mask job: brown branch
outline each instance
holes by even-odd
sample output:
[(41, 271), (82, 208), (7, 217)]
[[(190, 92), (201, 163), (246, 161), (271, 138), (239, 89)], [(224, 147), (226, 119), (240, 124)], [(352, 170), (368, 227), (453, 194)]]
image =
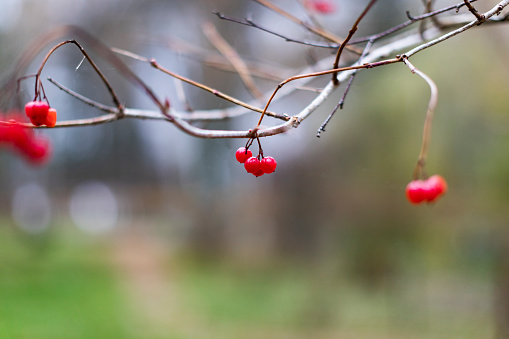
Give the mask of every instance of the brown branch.
[[(266, 104), (263, 112), (259, 120), (255, 129), (259, 128), (264, 117), (265, 113), (276, 94), (284, 85), (288, 83), (296, 80), (324, 75), (331, 74), (336, 74), (341, 72), (355, 70), (364, 69), (368, 69), (386, 65), (402, 61), (400, 57), (396, 57), (398, 58), (388, 59), (371, 63), (367, 63), (362, 65), (357, 65), (339, 68), (332, 69), (324, 71), (298, 75), (289, 78), (280, 83), (273, 92)], [(334, 86), (338, 86), (334, 82), (333, 80)]]
[(473, 15), (477, 18), (478, 24), (479, 25), (483, 23), (486, 19), (485, 16), (479, 13), (470, 2), (469, 0), (464, 0), (466, 6)]
[(119, 116), (123, 115), (123, 106), (118, 97), (116, 93), (109, 82), (105, 76), (101, 71), (82, 46), (75, 40), (68, 40), (58, 44), (51, 49), (44, 58), (35, 76), (35, 96), (34, 100), (36, 100), (39, 92), (38, 89), (39, 85), (43, 91), (42, 84), (40, 81), (40, 77), (43, 69), (45, 65), (53, 53), (58, 49), (63, 46), (67, 44), (73, 44), (78, 47), (78, 48), (83, 55), (86, 60), (90, 63), (94, 70), (98, 75), (107, 88), (114, 102), (118, 109)]
[[(339, 67), (339, 62), (343, 51), (347, 45), (350, 40), (357, 30), (360, 22), (372, 7), (375, 3), (378, 0), (371, 0), (357, 19), (350, 30), (348, 35), (345, 39), (341, 44), (340, 48), (339, 48), (332, 68), (336, 69), (337, 68)], [(339, 85), (339, 81), (337, 79), (337, 72), (333, 72), (335, 73), (332, 73), (332, 78), (335, 85)]]
[[(150, 59), (143, 57), (131, 52), (120, 50), (122, 49), (114, 49), (115, 52), (140, 61), (149, 63), (153, 67), (158, 70), (177, 79), (196, 87), (206, 91), (220, 98), (230, 102), (236, 105), (241, 106), (255, 112), (262, 113), (264, 112), (263, 110), (240, 100), (232, 97), (224, 93), (210, 87), (187, 78), (177, 74), (159, 65), (155, 59)], [(273, 112), (266, 112), (270, 116), (281, 118), (281, 116)]]

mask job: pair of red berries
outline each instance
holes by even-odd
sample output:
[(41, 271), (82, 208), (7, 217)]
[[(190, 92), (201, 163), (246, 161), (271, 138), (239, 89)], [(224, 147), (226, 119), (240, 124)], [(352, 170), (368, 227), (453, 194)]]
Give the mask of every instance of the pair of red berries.
[(253, 157), (252, 152), (244, 147), (240, 147), (236, 152), (236, 158), (238, 162), (243, 163), (245, 168), (247, 172), (252, 174), (258, 177), (264, 174), (269, 174), (274, 172), (277, 166), (276, 160), (272, 157), (262, 157), (261, 161), (257, 157)]
[(447, 192), (447, 184), (444, 178), (439, 175), (434, 175), (425, 180), (414, 180), (409, 183), (406, 188), (406, 196), (410, 203), (414, 204), (418, 204), (424, 202), (432, 202), (434, 201)]
[(55, 127), (57, 119), (57, 114), (56, 109), (50, 108), (48, 104), (44, 102), (40, 101), (30, 101), (25, 106), (25, 112), (27, 116), (30, 120), (33, 125), (38, 126), (45, 125), (48, 127)]
[(24, 156), (30, 161), (35, 164), (42, 164), (48, 159), (51, 152), (51, 146), (48, 140), (44, 137), (36, 135), (32, 129), (24, 127), (20, 123), (13, 119), (12, 119), (7, 122), (9, 123), (0, 125), (0, 146), (10, 147)]

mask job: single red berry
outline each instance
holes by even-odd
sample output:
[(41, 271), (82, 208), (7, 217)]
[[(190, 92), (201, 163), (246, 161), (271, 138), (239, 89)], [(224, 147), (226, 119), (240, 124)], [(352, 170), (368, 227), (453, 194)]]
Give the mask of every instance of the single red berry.
[(33, 129), (25, 127), (16, 120), (14, 119), (10, 119), (8, 124), (4, 124), (0, 125), (0, 145), (4, 145), (16, 151), (35, 164), (42, 164), (48, 159), (51, 153), (51, 145), (48, 139), (42, 136), (37, 137), (33, 130)]
[(442, 195), (446, 193), (448, 188), (445, 179), (439, 175), (434, 175), (432, 176), (426, 180), (426, 182), (428, 193), (427, 201), (431, 202), (432, 201), (433, 201)]
[(323, 14), (330, 14), (336, 11), (336, 8), (333, 2), (329, 0), (310, 0), (308, 1), (307, 1), (306, 5), (309, 9), (317, 12)]
[(55, 126), (57, 121), (57, 113), (56, 109), (52, 108), (50, 108), (47, 115), (45, 124), (47, 127), (51, 127), (51, 128)]
[(241, 163), (245, 163), (245, 161), (251, 157), (252, 157), (252, 152), (244, 147), (240, 147), (236, 152), (236, 157), (237, 161)]
[(11, 143), (12, 141), (14, 147), (19, 148), (17, 149), (22, 150), (27, 147), (27, 145), (31, 143), (33, 131), (30, 129), (24, 127), (19, 124), (17, 124), (10, 127), (11, 131)]
[(250, 157), (245, 161), (244, 166), (247, 172), (249, 173), (256, 174), (261, 168), (261, 164), (259, 160), (255, 157)]
[(260, 169), (255, 173), (251, 173), (257, 177), (261, 176), (265, 174), (263, 170), (261, 169)]
[(422, 202), (426, 199), (426, 192), (423, 187), (423, 181), (421, 180), (414, 180), (409, 183), (406, 187), (406, 196), (410, 203), (414, 204), (418, 204)]
[(31, 143), (27, 145), (27, 147), (23, 149), (23, 153), (28, 159), (28, 160), (34, 164), (40, 164), (44, 163), (48, 159), (51, 154), (51, 145), (48, 139), (42, 137), (38, 137), (33, 139)]
[(0, 126), (0, 143), (19, 149), (22, 149), (28, 143), (30, 143), (30, 137), (31, 129), (25, 128), (15, 120), (12, 119), (8, 121), (11, 124)]
[(270, 157), (264, 157), (261, 161), (261, 168), (263, 171), (263, 172), (268, 174), (274, 172), (277, 166), (277, 164), (276, 160), (272, 157), (268, 156)]

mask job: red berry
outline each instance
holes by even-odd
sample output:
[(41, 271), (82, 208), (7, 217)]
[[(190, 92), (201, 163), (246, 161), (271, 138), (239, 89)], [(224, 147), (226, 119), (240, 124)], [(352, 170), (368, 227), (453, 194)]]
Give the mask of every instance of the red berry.
[(335, 12), (336, 8), (333, 2), (329, 0), (311, 0), (307, 1), (306, 5), (309, 9), (317, 12), (323, 14), (330, 14), (334, 12)]
[(434, 175), (426, 180), (416, 180), (412, 181), (407, 185), (406, 190), (406, 194), (407, 198), (410, 202), (414, 204), (418, 204), (424, 201), (431, 202), (435, 200), (439, 197), (447, 192), (447, 184), (444, 178), (438, 175)]
[(427, 179), (428, 193), (429, 191), (427, 200), (430, 202), (436, 199), (440, 196), (446, 193), (448, 188), (445, 179), (439, 175), (434, 175)]
[(425, 200), (426, 198), (426, 193), (424, 189), (423, 188), (423, 181), (421, 180), (414, 180), (409, 183), (406, 187), (406, 195), (408, 200), (413, 204), (418, 204)]
[(252, 174), (255, 175), (257, 177), (261, 176), (265, 174), (262, 169), (260, 169), (255, 173)]
[(276, 160), (272, 157), (268, 156), (270, 157), (264, 157), (261, 161), (261, 168), (263, 171), (263, 172), (268, 174), (274, 172), (277, 166), (277, 164)]
[(240, 147), (236, 152), (236, 157), (237, 161), (241, 163), (245, 163), (245, 161), (251, 157), (252, 157), (252, 152), (244, 147)]
[(247, 172), (250, 173), (255, 174), (255, 176), (260, 169), (261, 171), (261, 164), (259, 160), (255, 157), (250, 157), (245, 161), (244, 166)]
[(41, 164), (45, 162), (49, 157), (51, 153), (51, 146), (48, 139), (43, 137), (39, 137), (33, 139), (31, 143), (22, 151), (28, 158), (28, 160), (35, 164)]
[(9, 148), (16, 151), (25, 157), (34, 164), (40, 164), (46, 161), (49, 157), (51, 153), (51, 146), (48, 139), (44, 137), (37, 137), (33, 130), (30, 128), (25, 127), (16, 120), (14, 119), (10, 119), (7, 124), (0, 124), (0, 145), (4, 145)]
[(57, 117), (57, 113), (56, 109), (52, 108), (50, 108), (47, 115), (45, 125), (48, 127), (53, 127), (56, 125)]
[(30, 101), (25, 106), (25, 112), (28, 118), (29, 117), (31, 122), (36, 126), (40, 126), (45, 124), (49, 110), (49, 106), (47, 103), (40, 101)]
[(0, 143), (2, 143), (15, 148), (22, 149), (24, 148), (26, 144), (30, 142), (30, 136), (31, 130), (25, 128), (21, 125), (15, 120), (11, 119), (9, 125), (0, 125)]

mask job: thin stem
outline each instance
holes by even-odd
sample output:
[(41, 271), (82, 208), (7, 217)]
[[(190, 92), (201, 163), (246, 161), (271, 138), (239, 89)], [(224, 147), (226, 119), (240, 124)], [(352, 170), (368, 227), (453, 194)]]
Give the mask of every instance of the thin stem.
[(469, 10), (477, 19), (479, 25), (483, 23), (484, 22), (486, 18), (481, 14), (472, 6), (468, 0), (464, 0), (466, 6)]
[(339, 47), (339, 44), (335, 43), (323, 43), (311, 42), (295, 39), (276, 32), (271, 29), (262, 26), (250, 19), (241, 20), (229, 17), (220, 12), (214, 12), (218, 17), (220, 19), (243, 25), (254, 28), (281, 38), (288, 42), (292, 42), (312, 47), (327, 48), (329, 49), (334, 48), (334, 49)]
[[(405, 54), (408, 58), (409, 57), (423, 50), (442, 42), (467, 30), (480, 24), (477, 19), (459, 28), (441, 36), (435, 39), (424, 44), (418, 46), (413, 49)], [(493, 16), (499, 14), (503, 9), (509, 5), (509, 0), (499, 1), (499, 3), (489, 11), (483, 14), (484, 18), (485, 18), (484, 22)]]
[(420, 77), (424, 79), (430, 88), (431, 92), (426, 115), (423, 131), (422, 143), (413, 177), (414, 180), (419, 179), (419, 176), (423, 173), (428, 153), (429, 145), (431, 137), (431, 132), (432, 122), (435, 110), (437, 105), (438, 99), (438, 89), (435, 83), (431, 78), (421, 71), (417, 69), (414, 65), (409, 62), (407, 58), (402, 58), (403, 62), (408, 66), (412, 73), (419, 75)]
[[(114, 49), (115, 52), (140, 61), (149, 63), (153, 67), (158, 70), (179, 80), (206, 91), (220, 98), (230, 102), (237, 105), (259, 113), (263, 113), (263, 110), (240, 100), (232, 97), (224, 93), (210, 87), (187, 78), (177, 74), (163, 67), (154, 59), (149, 59), (131, 52), (120, 50), (122, 49)], [(281, 116), (273, 112), (265, 112), (270, 116), (281, 118), (288, 120)]]
[[(395, 58), (383, 60), (378, 62), (368, 63), (361, 65), (355, 65), (351, 66), (332, 69), (324, 71), (317, 72), (299, 75), (291, 77), (285, 80), (278, 85), (272, 94), (267, 102), (258, 122), (257, 128), (260, 126), (266, 111), (274, 98), (277, 92), (286, 84), (290, 82), (295, 80), (324, 75), (342, 72), (351, 70), (366, 69), (373, 68), (398, 62), (402, 61), (400, 57)], [(333, 82), (334, 86), (338, 86)]]
[[(104, 75), (90, 57), (83, 47), (75, 40), (68, 40), (60, 43), (53, 47), (47, 54), (43, 60), (35, 76), (35, 84), (36, 82), (35, 91), (36, 96), (34, 100), (36, 100), (38, 93), (38, 86), (40, 82), (40, 76), (44, 67), (52, 54), (58, 49), (63, 46), (67, 44), (73, 44), (78, 47), (78, 48), (83, 55), (91, 65), (95, 71), (99, 76), (107, 88), (115, 104), (119, 109), (119, 114), (121, 114), (123, 105), (121, 103), (117, 95), (109, 82)], [(40, 85), (40, 86), (43, 91), (42, 84)]]
[[(365, 37), (350, 40), (350, 43), (353, 44), (363, 43), (371, 40), (374, 41), (394, 33), (415, 23), (416, 22), (424, 20), (428, 18), (432, 18), (438, 15), (455, 9), (457, 10), (466, 4), (461, 3), (460, 4), (454, 5), (437, 10), (418, 16), (414, 17), (410, 15), (410, 11), (406, 13), (409, 20), (380, 33)], [(446, 28), (441, 24), (436, 26), (440, 28)], [(472, 0), (469, 2), (474, 2), (478, 0)]]
[[(256, 2), (266, 7), (283, 16), (301, 26), (305, 28), (311, 32), (332, 42), (339, 43), (337, 44), (342, 44), (343, 40), (331, 33), (309, 25), (305, 22), (285, 11), (266, 0), (253, 0)], [(360, 55), (362, 52), (354, 47), (348, 46), (346, 48), (352, 52)]]
[[(317, 132), (317, 137), (320, 137), (322, 132), (325, 132), (325, 129), (328, 124), (337, 111), (339, 109), (343, 109), (344, 103), (347, 95), (352, 85), (354, 79), (357, 74), (357, 72), (356, 72), (351, 75), (348, 83), (341, 99), (319, 128)], [(359, 59), (358, 63), (362, 62), (362, 60), (369, 52), (370, 51), (373, 44), (373, 41), (369, 41), (364, 50), (362, 55)]]
[[(350, 40), (357, 30), (360, 22), (372, 7), (375, 3), (378, 0), (371, 0), (365, 8), (363, 12), (362, 12), (354, 23), (352, 27), (349, 32), (348, 36), (346, 38), (341, 44), (340, 48), (339, 48), (332, 68), (336, 69), (339, 65), (340, 58), (344, 49)], [(333, 72), (332, 76), (333, 82), (337, 85), (339, 85), (339, 81), (337, 79), (337, 72)]]

